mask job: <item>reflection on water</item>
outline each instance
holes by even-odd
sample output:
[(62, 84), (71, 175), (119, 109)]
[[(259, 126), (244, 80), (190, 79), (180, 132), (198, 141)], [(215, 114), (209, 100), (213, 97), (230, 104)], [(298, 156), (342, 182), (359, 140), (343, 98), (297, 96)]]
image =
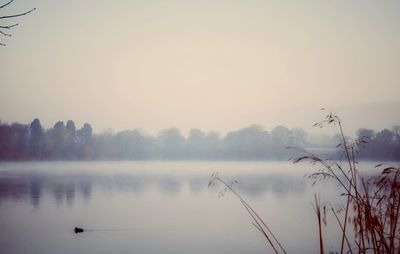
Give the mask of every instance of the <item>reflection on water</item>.
[[(85, 173), (69, 175), (62, 175), (47, 171), (43, 172), (26, 172), (0, 171), (0, 205), (6, 201), (20, 202), (29, 199), (33, 207), (38, 208), (40, 205), (40, 201), (42, 193), (50, 193), (54, 198), (55, 202), (59, 205), (65, 202), (69, 205), (73, 205), (76, 196), (81, 197), (86, 202), (90, 202), (93, 186), (107, 192), (134, 192), (139, 194), (145, 191), (146, 187), (151, 186), (155, 186), (165, 195), (177, 195), (180, 191), (184, 183), (188, 184), (191, 193), (202, 192), (207, 188), (208, 178), (210, 176), (204, 174), (194, 176), (189, 174), (179, 176), (135, 174), (135, 172), (128, 173), (121, 173), (117, 175), (97, 175), (94, 173), (89, 174)], [(227, 174), (229, 179), (238, 181), (236, 188), (241, 192), (253, 197), (262, 196), (271, 191), (275, 195), (283, 197), (287, 195), (299, 195), (305, 191), (307, 184), (305, 179), (276, 174), (247, 174), (243, 172), (240, 174)]]
[[(0, 253), (18, 254), (33, 253), (44, 254), (49, 253), (163, 253), (168, 254), (191, 253), (239, 254), (246, 253), (269, 253), (264, 240), (251, 225), (251, 221), (246, 212), (235, 197), (229, 194), (219, 200), (217, 193), (221, 186), (208, 189), (208, 182), (211, 174), (217, 172), (228, 182), (237, 180), (236, 189), (252, 204), (282, 241), (289, 253), (315, 253), (318, 248), (318, 238), (315, 234), (315, 216), (310, 204), (315, 190), (303, 176), (309, 168), (285, 163), (260, 162), (69, 162), (40, 162), (36, 163), (0, 163)], [(72, 232), (75, 226), (96, 229), (112, 229), (108, 231), (99, 230), (76, 235)], [(326, 237), (326, 245), (332, 250), (337, 239), (334, 234)], [(332, 186), (324, 185), (324, 189), (334, 192)]]
[(0, 172), (0, 205), (5, 202), (9, 201), (18, 202), (24, 201), (29, 199), (33, 207), (38, 208), (40, 205), (41, 196), (45, 193), (51, 193), (56, 203), (61, 205), (65, 200), (68, 205), (73, 205), (76, 195), (81, 196), (86, 202), (90, 201), (92, 185), (93, 181), (92, 177), (82, 175), (80, 176), (67, 176), (53, 175), (50, 173), (36, 173), (30, 174), (26, 173), (22, 173)]

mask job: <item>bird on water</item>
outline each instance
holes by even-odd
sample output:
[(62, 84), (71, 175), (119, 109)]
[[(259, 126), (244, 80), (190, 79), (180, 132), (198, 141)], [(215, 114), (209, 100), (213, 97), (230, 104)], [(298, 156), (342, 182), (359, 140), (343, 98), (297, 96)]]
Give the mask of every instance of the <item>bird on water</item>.
[(84, 231), (84, 229), (82, 228), (76, 227), (75, 226), (74, 231), (76, 234), (81, 233), (85, 232)]

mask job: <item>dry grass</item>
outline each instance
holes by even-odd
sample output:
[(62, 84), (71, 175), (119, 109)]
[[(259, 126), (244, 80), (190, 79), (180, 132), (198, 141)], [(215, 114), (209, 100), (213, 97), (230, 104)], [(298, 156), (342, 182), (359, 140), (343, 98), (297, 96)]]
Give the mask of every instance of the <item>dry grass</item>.
[[(400, 253), (400, 238), (399, 223), (400, 201), (400, 168), (395, 167), (383, 164), (378, 164), (375, 168), (380, 169), (380, 174), (371, 176), (366, 178), (358, 171), (357, 165), (357, 151), (359, 147), (367, 143), (367, 140), (361, 139), (352, 141), (345, 137), (340, 119), (336, 114), (329, 113), (324, 120), (314, 125), (321, 127), (332, 124), (338, 126), (342, 140), (338, 147), (342, 148), (347, 166), (342, 166), (340, 162), (324, 159), (304, 150), (290, 147), (302, 152), (303, 155), (293, 159), (294, 164), (305, 161), (322, 166), (322, 169), (308, 176), (315, 181), (330, 180), (336, 181), (342, 188), (345, 201), (344, 209), (335, 210), (334, 207), (330, 209), (335, 217), (340, 227), (341, 231), (340, 253)], [(316, 208), (319, 226), (321, 225), (318, 210), (320, 202), (316, 200)], [(323, 237), (320, 233), (320, 242), (322, 247)], [(325, 252), (321, 246), (320, 253)]]
[(237, 197), (252, 219), (253, 220), (252, 224), (265, 238), (268, 244), (272, 248), (275, 253), (286, 253), (285, 249), (280, 242), (272, 232), (265, 222), (262, 218), (252, 207), (232, 186), (238, 182), (235, 181), (230, 184), (229, 185), (226, 181), (219, 177), (218, 173), (212, 174), (208, 185), (209, 187), (218, 183), (223, 183), (221, 184), (225, 187), (219, 192), (219, 196), (223, 196), (225, 192), (229, 191)]
[[(341, 239), (337, 247), (340, 253), (386, 253), (391, 254), (400, 253), (400, 234), (399, 225), (400, 203), (400, 168), (384, 164), (379, 164), (374, 167), (381, 173), (367, 177), (360, 173), (357, 165), (357, 151), (359, 147), (365, 145), (368, 141), (364, 139), (351, 140), (345, 136), (340, 118), (333, 113), (329, 113), (324, 120), (314, 125), (322, 128), (326, 125), (334, 125), (338, 127), (341, 135), (341, 142), (337, 147), (342, 149), (345, 163), (342, 167), (342, 161), (325, 159), (302, 149), (291, 147), (287, 148), (299, 151), (302, 155), (292, 159), (293, 163), (307, 161), (314, 165), (322, 166), (319, 170), (307, 176), (315, 182), (330, 180), (337, 182), (342, 190), (342, 194), (344, 206), (340, 205), (327, 207), (325, 201), (321, 212), (321, 200), (315, 195), (314, 211), (316, 212), (319, 231), (320, 253), (324, 254), (324, 244), (323, 227), (327, 227), (326, 220), (326, 211), (331, 212), (341, 231)], [(275, 253), (286, 253), (284, 248), (263, 220), (248, 203), (232, 186), (236, 183), (228, 184), (216, 174), (212, 174), (209, 186), (218, 182), (223, 184), (224, 188), (219, 195), (223, 195), (227, 191), (232, 192), (240, 201), (252, 219), (252, 223), (264, 237)]]

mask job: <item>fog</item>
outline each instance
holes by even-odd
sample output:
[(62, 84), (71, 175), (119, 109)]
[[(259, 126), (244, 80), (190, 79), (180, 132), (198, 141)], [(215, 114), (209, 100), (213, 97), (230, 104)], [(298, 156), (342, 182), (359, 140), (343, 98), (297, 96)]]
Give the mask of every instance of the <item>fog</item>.
[[(348, 132), (353, 133), (360, 127), (372, 128), (377, 131), (399, 124), (399, 87), (398, 62), (400, 55), (400, 3), (396, 1), (366, 1), (324, 2), (294, 1), (290, 3), (279, 1), (116, 1), (58, 1), (42, 0), (24, 1), (18, 0), (1, 11), (0, 15), (16, 13), (36, 7), (36, 11), (17, 20), (20, 25), (12, 30), (12, 37), (0, 37), (5, 46), (0, 48), (0, 118), (2, 122), (28, 123), (38, 117), (44, 126), (51, 126), (60, 119), (74, 119), (79, 126), (89, 121), (97, 134), (110, 128), (117, 132), (128, 129), (138, 128), (154, 136), (162, 129), (175, 126), (188, 136), (190, 128), (198, 128), (206, 132), (216, 130), (223, 135), (252, 124), (259, 124), (270, 130), (278, 125), (304, 128), (309, 132), (314, 120), (319, 120), (321, 107), (331, 108), (344, 118)], [(2, 20), (1, 24), (7, 24), (8, 20)]]

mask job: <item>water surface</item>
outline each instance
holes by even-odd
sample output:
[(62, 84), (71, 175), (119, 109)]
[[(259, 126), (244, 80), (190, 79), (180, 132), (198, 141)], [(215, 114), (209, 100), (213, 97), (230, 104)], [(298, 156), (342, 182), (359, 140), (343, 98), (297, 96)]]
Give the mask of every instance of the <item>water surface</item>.
[[(261, 215), (286, 248), (289, 253), (318, 253), (318, 245), (316, 217), (311, 204), (315, 193), (319, 193), (322, 199), (337, 200), (338, 187), (327, 182), (313, 187), (310, 180), (306, 179), (303, 175), (317, 169), (308, 164), (296, 165), (287, 162), (213, 162), (182, 161), (178, 162), (66, 162), (0, 163), (0, 253), (16, 254), (77, 253), (203, 253), (272, 253), (261, 234), (251, 224), (251, 219), (236, 197), (228, 193), (223, 197), (217, 197), (222, 186), (208, 187), (209, 176), (215, 172), (228, 181), (238, 180), (235, 187)], [(337, 250), (338, 240), (337, 229), (329, 218), (332, 228), (326, 231), (326, 250)], [(79, 234), (72, 232), (75, 226), (93, 230)]]

